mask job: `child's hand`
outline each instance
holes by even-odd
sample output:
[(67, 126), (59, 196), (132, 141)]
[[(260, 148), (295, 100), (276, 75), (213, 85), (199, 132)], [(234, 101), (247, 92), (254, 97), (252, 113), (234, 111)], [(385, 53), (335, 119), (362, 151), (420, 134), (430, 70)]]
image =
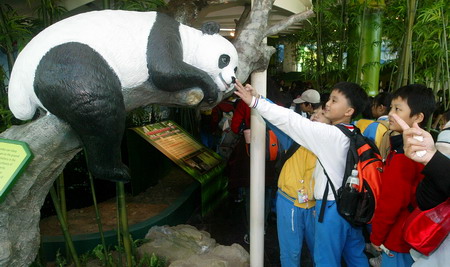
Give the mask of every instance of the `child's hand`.
[[(426, 165), (434, 155), (436, 151), (433, 138), (430, 133), (420, 128), (416, 122), (411, 129), (398, 115), (394, 114), (393, 113), (392, 118), (403, 128), (403, 139), (404, 145), (405, 155), (415, 161)], [(421, 154), (423, 150), (426, 154)]]
[(250, 105), (252, 100), (252, 98), (253, 96), (258, 97), (258, 95), (255, 89), (249, 84), (248, 83), (245, 87), (239, 82), (241, 81), (236, 80), (236, 84), (235, 86), (236, 90), (234, 93), (238, 96), (248, 105)]
[(372, 247), (377, 251), (380, 252), (383, 250), (379, 247), (381, 246), (374, 245), (376, 244), (371, 243)]

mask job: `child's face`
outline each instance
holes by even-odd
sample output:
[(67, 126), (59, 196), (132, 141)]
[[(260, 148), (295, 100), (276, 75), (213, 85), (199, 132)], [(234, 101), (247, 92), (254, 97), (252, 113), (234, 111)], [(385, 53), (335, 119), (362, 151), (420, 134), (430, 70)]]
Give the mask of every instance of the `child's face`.
[(396, 97), (398, 98), (393, 99), (391, 103), (391, 109), (389, 113), (389, 129), (392, 130), (402, 133), (402, 128), (391, 118), (392, 114), (396, 114), (408, 124), (408, 126), (412, 127), (414, 122), (420, 123), (421, 122), (423, 118), (423, 114), (421, 113), (416, 115), (410, 116), (411, 112), (411, 110), (407, 102), (407, 101), (400, 97)]
[(324, 123), (329, 124), (332, 122), (327, 118), (324, 115), (324, 111), (321, 106), (312, 112), (311, 117), (311, 121), (315, 121)]
[(349, 104), (347, 99), (344, 94), (337, 90), (333, 90), (328, 101), (327, 102), (325, 108), (324, 116), (331, 121), (332, 124), (336, 124), (342, 122), (349, 123), (354, 110)]
[(376, 119), (384, 115), (388, 108), (383, 105), (381, 105), (373, 104), (371, 107), (371, 111), (374, 118)]

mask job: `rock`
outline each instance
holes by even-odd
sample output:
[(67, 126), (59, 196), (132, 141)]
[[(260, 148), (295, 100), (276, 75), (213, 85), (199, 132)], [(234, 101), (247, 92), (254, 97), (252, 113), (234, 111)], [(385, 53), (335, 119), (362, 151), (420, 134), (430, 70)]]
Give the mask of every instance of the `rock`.
[(210, 237), (209, 233), (204, 231), (200, 231), (194, 227), (189, 225), (179, 225), (174, 227), (164, 226), (156, 226), (151, 228), (145, 238), (151, 240), (138, 248), (139, 257), (141, 257), (146, 254), (150, 255), (154, 253), (160, 257), (164, 257), (171, 267), (241, 267), (249, 266), (249, 253), (243, 247), (238, 244), (234, 244), (230, 246), (225, 246), (216, 244), (215, 240)]

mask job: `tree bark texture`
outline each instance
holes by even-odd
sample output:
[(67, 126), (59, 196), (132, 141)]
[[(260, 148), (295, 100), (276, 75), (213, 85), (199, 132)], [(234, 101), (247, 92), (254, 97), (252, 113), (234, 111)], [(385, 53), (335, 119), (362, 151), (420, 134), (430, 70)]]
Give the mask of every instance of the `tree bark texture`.
[[(0, 134), (0, 138), (19, 140), (27, 143), (34, 156), (32, 161), (17, 181), (5, 199), (0, 205), (0, 266), (29, 266), (37, 256), (40, 240), (39, 227), (40, 209), (54, 181), (64, 168), (67, 163), (81, 150), (81, 143), (76, 135), (68, 125), (53, 115), (47, 115), (24, 125), (12, 127)], [(305, 19), (313, 15), (313, 11), (307, 11), (300, 14), (295, 14), (274, 26), (268, 27), (269, 13), (275, 0), (255, 0), (252, 9), (249, 13), (247, 19), (242, 18), (242, 28), (234, 43), (239, 53), (239, 63), (238, 78), (244, 82), (253, 71), (263, 70), (267, 68), (271, 55), (275, 52), (275, 48), (263, 44), (263, 39), (270, 35), (278, 33), (292, 24)], [(198, 88), (172, 93), (160, 91), (150, 87), (143, 87), (123, 92), (126, 110), (130, 111), (138, 107), (151, 104), (157, 104), (175, 106), (198, 106), (203, 97), (203, 92)], [(190, 18), (177, 13), (172, 13), (182, 17), (177, 20), (189, 23)], [(197, 12), (205, 1), (193, 1), (199, 3), (195, 5)], [(229, 93), (221, 96), (222, 100), (233, 93)], [(191, 10), (194, 20), (197, 13)], [(180, 10), (184, 7), (180, 4)]]
[(280, 22), (270, 27), (268, 25), (270, 12), (273, 6), (274, 0), (255, 0), (247, 18), (237, 27), (241, 30), (237, 32), (235, 40), (233, 42), (238, 52), (239, 58), (238, 72), (237, 77), (242, 82), (246, 81), (250, 74), (254, 71), (262, 71), (267, 69), (271, 57), (276, 50), (276, 49), (263, 43), (264, 38), (282, 31), (295, 23), (305, 20), (315, 13), (311, 10), (292, 15)]
[(19, 126), (14, 126), (0, 134), (0, 138), (19, 140), (27, 143), (34, 156), (26, 170), (20, 177), (5, 199), (0, 205), (0, 266), (28, 266), (34, 261), (40, 245), (40, 235), (39, 231), (40, 209), (56, 177), (61, 173), (65, 166), (80, 150), (80, 142), (69, 126), (53, 115), (49, 115), (27, 124)]

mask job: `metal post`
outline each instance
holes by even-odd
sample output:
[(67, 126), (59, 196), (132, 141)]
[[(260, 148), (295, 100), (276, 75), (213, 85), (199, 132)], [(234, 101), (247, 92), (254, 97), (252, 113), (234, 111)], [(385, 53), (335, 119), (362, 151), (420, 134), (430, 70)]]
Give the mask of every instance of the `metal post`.
[[(251, 113), (251, 134), (250, 157), (250, 266), (255, 267), (260, 267), (264, 266), (264, 221), (265, 187), (265, 146), (266, 140), (265, 130), (266, 126), (264, 121), (262, 118), (256, 111), (252, 110)], [(266, 95), (266, 71), (262, 72), (255, 72), (251, 75), (251, 79), (253, 87), (258, 90), (258, 93), (264, 96)]]

